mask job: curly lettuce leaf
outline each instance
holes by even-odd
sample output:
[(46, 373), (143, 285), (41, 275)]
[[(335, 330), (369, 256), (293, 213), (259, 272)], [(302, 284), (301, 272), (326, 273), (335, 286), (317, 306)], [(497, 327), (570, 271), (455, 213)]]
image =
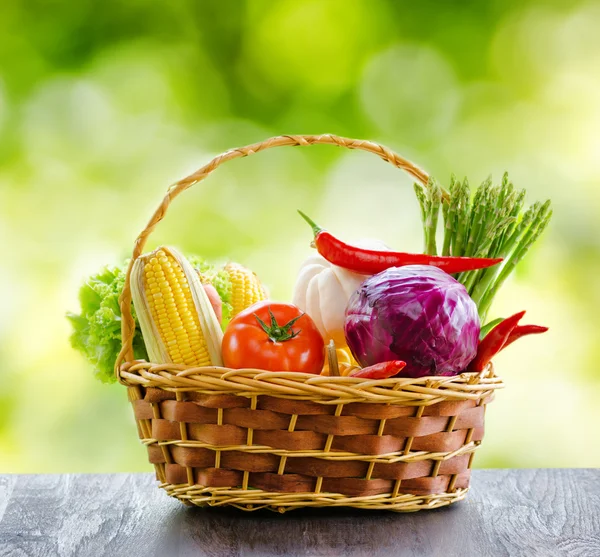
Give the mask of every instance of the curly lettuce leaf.
[[(110, 383), (115, 381), (114, 366), (118, 354), (121, 348), (121, 313), (118, 303), (118, 299), (124, 287), (126, 264), (122, 268), (116, 267), (106, 267), (97, 274), (88, 278), (79, 291), (79, 300), (81, 308), (81, 314), (68, 313), (67, 317), (71, 323), (73, 330), (70, 339), (72, 347), (81, 352), (93, 366), (97, 378), (103, 382)], [(133, 344), (135, 359), (147, 359), (147, 353), (138, 327), (135, 334)]]

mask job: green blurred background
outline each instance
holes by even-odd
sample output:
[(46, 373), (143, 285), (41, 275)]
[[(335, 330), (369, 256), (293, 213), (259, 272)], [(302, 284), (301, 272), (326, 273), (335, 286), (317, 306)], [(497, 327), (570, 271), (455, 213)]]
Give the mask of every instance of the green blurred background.
[[(600, 268), (600, 3), (508, 0), (485, 2), (398, 2), (390, 0), (175, 1), (31, 2), (6, 0), (0, 3), (0, 320), (0, 471), (22, 472), (151, 470), (137, 436), (124, 387), (96, 382), (87, 363), (69, 347), (66, 310), (77, 310), (77, 290), (82, 280), (105, 264), (123, 261), (167, 186), (222, 151), (280, 134), (328, 132), (380, 141), (424, 167), (445, 184), (453, 172), (477, 183), (492, 173), (497, 181), (507, 169), (516, 185), (528, 189), (528, 202), (552, 197), (555, 216), (548, 231), (498, 298), (492, 313), (503, 316), (527, 308), (527, 322), (549, 325), (550, 333), (518, 342), (495, 361), (507, 385), (487, 412), (487, 434), (476, 466), (600, 466), (599, 278)], [(230, 163), (178, 200), (150, 243), (169, 243), (212, 259), (234, 259), (250, 266), (266, 281), (274, 297), (289, 300), (296, 271), (309, 252), (310, 232), (294, 211), (299, 207), (344, 238), (378, 237), (397, 248), (419, 251), (422, 242), (418, 210), (409, 178), (374, 156), (325, 146), (277, 149)]]

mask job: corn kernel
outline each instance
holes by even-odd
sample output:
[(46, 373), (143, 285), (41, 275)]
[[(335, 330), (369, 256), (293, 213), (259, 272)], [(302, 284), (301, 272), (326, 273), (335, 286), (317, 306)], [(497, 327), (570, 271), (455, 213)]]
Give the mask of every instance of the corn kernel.
[[(160, 338), (163, 351), (173, 363), (197, 366), (211, 365), (211, 358), (197, 312), (195, 299), (192, 295), (192, 291), (185, 272), (180, 262), (169, 250), (159, 249), (153, 254), (140, 258), (139, 272), (140, 290), (148, 318), (152, 321), (150, 326)], [(145, 335), (149, 333), (147, 325)]]
[(241, 311), (253, 304), (266, 298), (265, 292), (256, 274), (240, 265), (233, 263), (229, 263), (225, 268), (229, 276), (232, 287), (231, 303), (232, 307), (232, 317)]

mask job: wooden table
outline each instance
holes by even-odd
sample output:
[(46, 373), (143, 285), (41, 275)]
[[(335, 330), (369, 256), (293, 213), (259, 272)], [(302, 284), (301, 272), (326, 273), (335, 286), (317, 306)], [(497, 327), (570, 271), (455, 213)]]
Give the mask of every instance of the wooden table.
[(374, 556), (492, 556), (527, 557), (571, 555), (585, 557), (600, 557), (600, 470), (580, 469), (538, 470), (479, 470), (474, 472), (471, 491), (465, 501), (444, 509), (408, 514), (343, 509), (294, 511), (281, 515), (265, 511), (250, 513), (235, 510), (187, 508), (161, 491), (150, 474), (74, 475), (0, 475), (0, 556), (125, 556), (129, 557), (174, 556), (368, 555)]

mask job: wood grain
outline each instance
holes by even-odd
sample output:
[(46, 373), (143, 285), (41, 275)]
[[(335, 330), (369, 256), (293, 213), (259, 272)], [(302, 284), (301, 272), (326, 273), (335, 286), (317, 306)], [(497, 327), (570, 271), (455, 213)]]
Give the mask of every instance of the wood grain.
[(473, 473), (472, 489), (465, 501), (449, 508), (412, 514), (398, 514), (340, 509), (295, 511), (283, 516), (268, 512), (249, 514), (234, 510), (186, 508), (159, 490), (151, 474), (76, 475), (0, 475), (0, 556), (87, 556), (113, 556), (140, 557), (163, 556), (274, 556), (284, 555), (429, 556), (526, 557), (557, 556), (600, 557), (600, 470), (576, 469), (539, 470), (478, 470)]

